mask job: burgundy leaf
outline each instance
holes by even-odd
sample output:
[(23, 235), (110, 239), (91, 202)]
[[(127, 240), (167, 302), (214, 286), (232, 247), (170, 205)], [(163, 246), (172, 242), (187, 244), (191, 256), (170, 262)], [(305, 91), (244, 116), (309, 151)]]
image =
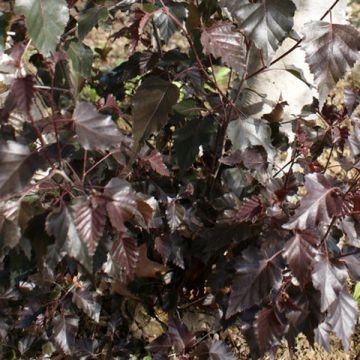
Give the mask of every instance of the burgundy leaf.
[(349, 351), (349, 341), (358, 318), (358, 306), (356, 301), (350, 296), (346, 290), (342, 290), (339, 294), (336, 300), (332, 303), (328, 309), (328, 315), (327, 320), (330, 325), (335, 333), (341, 340), (345, 351)]
[(274, 308), (265, 308), (258, 312), (256, 319), (256, 323), (255, 323), (257, 339), (261, 353), (264, 354), (267, 349), (272, 348), (280, 343), (284, 330), (284, 326), (278, 317)]
[(201, 36), (201, 41), (205, 54), (210, 54), (217, 58), (221, 58), (224, 63), (235, 70), (238, 74), (242, 74), (245, 68), (246, 48), (243, 35), (230, 23), (217, 23), (210, 28), (204, 29)]
[(226, 165), (232, 166), (241, 164), (243, 161), (242, 152), (238, 150), (236, 150), (229, 155), (221, 158), (219, 160), (220, 162)]
[(169, 236), (167, 235), (160, 236), (155, 239), (155, 250), (160, 254), (164, 264), (166, 265), (170, 260), (176, 265), (185, 270), (184, 258), (183, 253), (184, 246), (182, 241), (181, 243), (182, 238), (175, 233)]
[(321, 295), (321, 311), (325, 312), (333, 302), (337, 299), (338, 295), (343, 288), (348, 274), (347, 269), (342, 265), (333, 265), (329, 260), (329, 259), (323, 256), (316, 256), (313, 264), (312, 281), (315, 288), (320, 291)]
[(163, 159), (161, 155), (158, 151), (154, 149), (148, 155), (144, 156), (142, 160), (148, 163), (152, 169), (153, 170), (160, 175), (165, 176), (170, 176), (170, 173), (168, 169), (164, 163)]
[(210, 346), (209, 351), (209, 359), (212, 360), (235, 360), (237, 359), (231, 352), (225, 344), (221, 341), (213, 341)]
[(96, 293), (93, 293), (85, 289), (76, 289), (73, 293), (72, 301), (79, 309), (83, 310), (85, 314), (86, 314), (96, 322), (99, 322), (100, 316), (101, 306), (97, 299), (97, 297)]
[(31, 75), (27, 75), (26, 77), (22, 78), (18, 78), (13, 81), (10, 92), (11, 91), (14, 95), (16, 105), (19, 109), (25, 113), (31, 112), (30, 111), (34, 94), (34, 81)]
[(118, 266), (126, 272), (127, 276), (131, 279), (134, 277), (139, 257), (139, 253), (137, 247), (135, 239), (127, 237), (118, 236), (113, 245), (110, 254), (112, 259), (116, 264)]
[(350, 25), (337, 24), (320, 21), (314, 21), (304, 25), (305, 38), (302, 44), (306, 54), (306, 60), (310, 67), (311, 72), (314, 74), (316, 82), (318, 86), (319, 93), (320, 109), (321, 109), (327, 96), (337, 82), (342, 78), (345, 73), (351, 69), (357, 60), (360, 49), (360, 32)]
[(169, 238), (170, 237), (164, 236), (159, 236), (155, 238), (154, 246), (155, 250), (159, 253), (161, 257), (164, 264), (167, 264), (170, 258), (172, 252), (171, 245)]
[(244, 201), (236, 215), (236, 219), (240, 221), (248, 221), (255, 222), (261, 214), (263, 210), (263, 205), (259, 197), (255, 196), (254, 195), (251, 199)]
[(107, 202), (107, 210), (112, 226), (121, 233), (125, 232), (125, 227), (124, 222), (128, 221), (133, 216), (142, 227), (146, 228), (149, 221), (152, 215), (152, 208), (131, 188), (130, 184), (125, 181), (118, 178), (113, 178), (105, 187), (104, 195), (108, 197), (110, 201)]
[(106, 216), (106, 201), (104, 198), (93, 196), (91, 196), (88, 200), (80, 204), (76, 207), (75, 214), (75, 224), (77, 228), (79, 234), (82, 240), (86, 243), (90, 257), (94, 255), (100, 239), (103, 233), (105, 224)]
[(177, 351), (182, 352), (187, 349), (194, 345), (195, 341), (195, 337), (187, 328), (183, 323), (176, 319), (172, 318), (169, 320), (167, 333), (169, 336), (173, 345)]
[(306, 195), (300, 200), (300, 206), (296, 211), (294, 216), (290, 219), (288, 223), (284, 224), (282, 228), (289, 229), (293, 229), (297, 228), (303, 230), (314, 228), (321, 222), (330, 223), (333, 217), (344, 215), (348, 210), (349, 205), (343, 200), (342, 194), (338, 188), (332, 187), (329, 181), (324, 175), (317, 173), (314, 173), (305, 175), (305, 187), (307, 191)]
[(307, 283), (311, 281), (312, 263), (315, 256), (318, 252), (316, 248), (318, 240), (316, 236), (309, 232), (296, 232), (294, 237), (285, 244), (284, 249), (283, 256), (289, 266), (291, 270), (298, 280), (303, 288)]
[(344, 104), (345, 104), (348, 115), (351, 116), (351, 115), (355, 109), (360, 103), (360, 89), (358, 89), (354, 90), (347, 87), (345, 87), (344, 90)]
[(87, 150), (106, 150), (112, 147), (120, 146), (124, 139), (124, 137), (111, 118), (111, 116), (104, 115), (98, 112), (95, 106), (87, 102), (79, 102), (76, 106), (73, 116), (75, 124), (75, 128), (80, 144)]
[(277, 287), (281, 280), (281, 269), (270, 259), (265, 258), (256, 250), (252, 248), (247, 248), (242, 254), (241, 258), (237, 260), (235, 267), (236, 272), (233, 279), (231, 287), (231, 291), (228, 308), (226, 314), (226, 318), (229, 318), (237, 313), (249, 308), (254, 305), (257, 305), (266, 299), (272, 289)]
[(246, 167), (251, 170), (262, 171), (260, 170), (265, 170), (267, 165), (267, 154), (265, 150), (262, 146), (258, 145), (259, 146), (255, 146), (245, 149), (242, 153), (242, 157), (245, 168)]

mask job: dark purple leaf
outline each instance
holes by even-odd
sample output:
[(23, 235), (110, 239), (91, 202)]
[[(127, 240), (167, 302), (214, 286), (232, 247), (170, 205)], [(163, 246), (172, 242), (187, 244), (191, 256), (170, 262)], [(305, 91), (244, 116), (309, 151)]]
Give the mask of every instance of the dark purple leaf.
[(97, 299), (97, 297), (96, 293), (91, 292), (85, 289), (76, 289), (73, 293), (73, 295), (72, 300), (75, 305), (96, 322), (99, 322), (100, 316), (101, 306)]
[(137, 247), (135, 239), (128, 237), (123, 237), (119, 236), (114, 242), (113, 246), (112, 246), (110, 254), (112, 259), (118, 267), (126, 272), (128, 278), (132, 279), (134, 276), (138, 261), (139, 257), (139, 253)]
[(208, 28), (203, 30), (201, 37), (201, 41), (205, 54), (210, 54), (217, 58), (222, 58), (223, 63), (234, 69), (240, 75), (243, 73), (245, 68), (246, 48), (243, 35), (230, 23), (217, 23)]
[(19, 109), (25, 113), (27, 113), (30, 111), (34, 94), (34, 82), (33, 77), (29, 75), (23, 78), (19, 78), (15, 79), (12, 85), (10, 90), (13, 94), (16, 105)]
[(334, 302), (330, 306), (328, 309), (328, 313), (327, 320), (332, 329), (335, 333), (341, 340), (345, 351), (349, 351), (349, 341), (354, 329), (356, 323), (358, 318), (358, 306), (356, 301), (350, 296), (346, 290), (342, 290), (339, 294)]
[(338, 81), (342, 78), (345, 73), (351, 69), (359, 57), (360, 45), (360, 32), (350, 25), (337, 24), (320, 21), (314, 21), (304, 25), (305, 40), (301, 43), (306, 54), (306, 60), (310, 67), (311, 72), (314, 74), (316, 84), (318, 85), (320, 108), (321, 109), (329, 93)]
[(103, 233), (105, 224), (106, 216), (106, 201), (104, 198), (92, 196), (90, 198), (81, 203), (76, 206), (75, 213), (75, 224), (82, 241), (84, 241), (87, 246), (89, 255), (92, 256), (94, 255), (98, 244), (101, 237)]
[(284, 326), (277, 316), (275, 308), (265, 308), (258, 312), (256, 319), (256, 323), (255, 323), (257, 339), (261, 353), (264, 354), (268, 348), (272, 348), (280, 343), (284, 330)]
[(253, 248), (247, 248), (242, 254), (235, 264), (235, 270), (236, 272), (233, 278), (228, 308), (226, 314), (226, 318), (229, 318), (237, 313), (249, 308), (254, 305), (257, 305), (266, 299), (272, 289), (277, 287), (281, 280), (281, 269), (270, 259), (264, 258), (258, 251)]
[(155, 250), (160, 254), (164, 264), (166, 265), (170, 260), (176, 265), (185, 270), (184, 257), (183, 255), (184, 245), (181, 241), (181, 237), (175, 234), (169, 236), (165, 235), (157, 237), (154, 244)]
[(311, 281), (312, 265), (313, 260), (318, 251), (316, 247), (318, 240), (316, 236), (309, 232), (296, 232), (294, 237), (285, 244), (284, 249), (283, 256), (290, 268), (293, 273), (298, 280), (303, 288), (307, 283)]
[(291, 218), (289, 222), (282, 226), (286, 229), (293, 229), (297, 228), (303, 230), (314, 228), (321, 222), (330, 223), (333, 217), (344, 215), (348, 209), (349, 205), (343, 200), (343, 196), (340, 190), (336, 187), (332, 187), (328, 179), (324, 175), (317, 173), (314, 173), (305, 175), (305, 187), (307, 191), (306, 195), (300, 200), (300, 207), (296, 210), (295, 215)]
[(263, 210), (263, 205), (259, 197), (255, 196), (252, 197), (252, 198), (244, 201), (239, 210), (236, 214), (235, 216), (237, 220), (242, 221), (248, 221), (255, 222), (261, 214)]
[(137, 90), (133, 98), (133, 135), (136, 144), (142, 143), (145, 140), (152, 134), (158, 132), (166, 123), (168, 119), (168, 114), (171, 110), (172, 106), (177, 102), (179, 95), (179, 89), (174, 85), (172, 83), (155, 76), (151, 76), (144, 79), (144, 80)]
[(329, 307), (337, 298), (339, 294), (343, 288), (348, 274), (347, 270), (344, 266), (339, 264), (335, 265), (330, 262), (329, 259), (323, 256), (316, 256), (313, 264), (312, 281), (315, 288), (320, 291), (321, 295), (321, 311), (325, 312)]
[(57, 315), (53, 320), (53, 335), (55, 344), (59, 346), (63, 352), (67, 355), (71, 355), (72, 353), (75, 342), (75, 336), (78, 329), (79, 319), (71, 316)]
[(293, 2), (289, 0), (264, 0), (253, 3), (246, 0), (222, 0), (221, 5), (227, 8), (239, 26), (252, 41), (254, 41), (256, 47), (262, 51), (266, 63), (269, 63), (275, 52), (292, 29), (294, 23), (293, 18), (296, 8)]
[(209, 351), (209, 359), (212, 360), (236, 360), (236, 358), (222, 341), (213, 341), (210, 346)]
[(360, 89), (356, 89), (356, 90), (345, 87), (344, 90), (344, 103), (346, 107), (348, 115), (351, 116), (351, 115), (357, 106), (360, 105)]
[(36, 152), (31, 153), (28, 147), (14, 141), (8, 141), (6, 142), (0, 142), (0, 196), (9, 195), (9, 194), (22, 191), (30, 181), (36, 170), (44, 166), (45, 162), (43, 158)]
[(172, 318), (169, 320), (167, 333), (171, 340), (172, 345), (174, 346), (177, 351), (182, 352), (187, 349), (194, 345), (195, 341), (195, 337), (187, 328), (183, 323), (176, 319)]
[(75, 130), (78, 136), (78, 139), (81, 145), (87, 150), (106, 150), (112, 147), (118, 147), (124, 142), (125, 138), (119, 130), (111, 118), (111, 116), (104, 115), (98, 112), (95, 106), (87, 102), (78, 102), (73, 115), (75, 126)]

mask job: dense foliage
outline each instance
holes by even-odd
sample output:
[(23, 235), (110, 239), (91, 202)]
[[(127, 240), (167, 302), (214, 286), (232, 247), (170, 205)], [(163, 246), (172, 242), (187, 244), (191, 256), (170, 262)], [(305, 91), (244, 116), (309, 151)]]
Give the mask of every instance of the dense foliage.
[[(346, 21), (346, 0), (255, 0), (135, 1), (18, 0), (5, 2), (0, 13), (0, 254), (0, 352), (3, 358), (61, 358), (106, 359), (150, 356), (153, 360), (175, 355), (182, 359), (235, 359), (228, 346), (213, 335), (233, 325), (241, 329), (254, 359), (269, 351), (273, 353), (283, 338), (293, 350), (299, 333), (330, 350), (329, 336), (333, 331), (347, 351), (358, 316), (357, 302), (351, 297), (351, 280), (360, 281), (360, 166), (360, 108), (359, 31)], [(102, 49), (85, 45), (88, 34), (98, 27), (109, 30), (108, 44)], [(123, 59), (113, 68), (106, 67), (109, 50), (118, 43), (126, 44)]]

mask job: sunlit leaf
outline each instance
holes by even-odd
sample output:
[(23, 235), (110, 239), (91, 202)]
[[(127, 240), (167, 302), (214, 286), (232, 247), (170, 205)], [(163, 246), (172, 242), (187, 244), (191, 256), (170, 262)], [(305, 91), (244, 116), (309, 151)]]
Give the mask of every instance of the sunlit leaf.
[(25, 16), (25, 23), (30, 36), (34, 44), (44, 55), (48, 55), (50, 52), (55, 51), (56, 46), (60, 39), (60, 37), (63, 33), (69, 19), (69, 12), (66, 0), (16, 0), (15, 5), (15, 11), (19, 14)]
[(85, 314), (86, 314), (95, 321), (99, 323), (100, 316), (101, 306), (97, 299), (98, 297), (96, 294), (89, 291), (85, 289), (76, 289), (73, 293), (72, 301), (79, 309), (83, 310)]
[(235, 70), (240, 76), (243, 72), (245, 67), (245, 60), (246, 50), (243, 36), (239, 31), (235, 30), (232, 24), (226, 23), (218, 23), (207, 29), (204, 29), (201, 36), (201, 41), (205, 53), (213, 55), (216, 58), (221, 58), (224, 63)]
[(302, 45), (306, 53), (306, 60), (310, 67), (311, 72), (314, 74), (316, 83), (318, 85), (320, 108), (322, 107), (327, 96), (339, 79), (341, 79), (345, 73), (351, 69), (359, 57), (360, 45), (360, 32), (351, 26), (347, 25), (337, 24), (320, 21), (314, 21), (306, 24), (304, 27), (305, 38)]
[(75, 344), (75, 336), (77, 332), (79, 323), (79, 318), (71, 316), (57, 315), (53, 320), (53, 335), (55, 343), (57, 344), (66, 355), (71, 355)]
[(222, 0), (221, 4), (227, 8), (236, 21), (239, 26), (245, 33), (255, 44), (257, 48), (262, 50), (265, 61), (268, 64), (277, 49), (288, 35), (294, 24), (293, 18), (296, 8), (293, 2), (289, 0), (263, 0), (253, 3), (246, 0)]

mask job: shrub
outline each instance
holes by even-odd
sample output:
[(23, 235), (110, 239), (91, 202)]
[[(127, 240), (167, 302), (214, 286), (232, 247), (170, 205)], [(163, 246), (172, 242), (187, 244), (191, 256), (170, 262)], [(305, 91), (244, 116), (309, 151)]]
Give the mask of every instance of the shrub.
[[(329, 334), (334, 331), (347, 351), (358, 316), (357, 304), (349, 292), (348, 279), (360, 280), (359, 220), (360, 90), (359, 66), (360, 33), (345, 20), (346, 1), (275, 0), (129, 1), (17, 0), (4, 5), (0, 14), (0, 82), (1, 86), (0, 171), (0, 230), (1, 272), (0, 347), (3, 358), (71, 356), (77, 358), (128, 358), (132, 355), (163, 359), (171, 352), (183, 358), (235, 359), (225, 344), (212, 335), (228, 327), (237, 326), (245, 336), (253, 359), (275, 350), (283, 338), (293, 350), (299, 332), (330, 350)], [(95, 49), (86, 45), (89, 33), (100, 27), (112, 29), (106, 44)], [(123, 62), (110, 69), (108, 53), (117, 43), (126, 44)], [(212, 318), (202, 327), (188, 321), (188, 309)]]

